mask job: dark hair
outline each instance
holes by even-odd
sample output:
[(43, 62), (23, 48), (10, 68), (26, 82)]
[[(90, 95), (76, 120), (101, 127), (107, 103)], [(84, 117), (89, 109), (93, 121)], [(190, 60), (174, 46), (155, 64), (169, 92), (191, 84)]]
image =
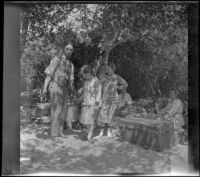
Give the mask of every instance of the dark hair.
[(174, 89), (173, 89), (170, 91), (171, 92), (169, 93), (174, 92), (177, 97), (178, 95), (178, 91)]
[(105, 64), (105, 65), (102, 66), (101, 72), (106, 75), (110, 75), (110, 69), (112, 69), (110, 66)]
[(81, 69), (82, 70), (82, 74), (86, 74), (91, 73), (89, 74), (94, 75), (92, 66), (88, 65), (84, 65)]

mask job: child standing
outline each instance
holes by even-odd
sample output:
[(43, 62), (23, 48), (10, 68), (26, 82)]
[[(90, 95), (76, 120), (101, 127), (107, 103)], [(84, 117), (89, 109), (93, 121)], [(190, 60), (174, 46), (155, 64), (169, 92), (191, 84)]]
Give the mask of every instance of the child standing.
[(112, 137), (111, 132), (111, 124), (114, 113), (118, 105), (118, 90), (121, 90), (127, 88), (128, 85), (126, 81), (120, 76), (116, 74), (114, 74), (114, 71), (110, 66), (106, 65), (102, 67), (102, 71), (99, 77), (100, 77), (100, 82), (102, 86), (102, 94), (101, 92), (102, 97), (102, 101), (101, 108), (98, 119), (98, 123), (101, 128), (101, 131), (97, 138), (103, 136), (103, 132), (105, 127), (109, 128), (107, 130), (107, 135), (108, 137)]
[(92, 138), (94, 126), (94, 123), (95, 121), (98, 117), (100, 107), (101, 97), (101, 88), (100, 83), (97, 77), (94, 76), (92, 69), (92, 67), (88, 65), (87, 65), (82, 68), (81, 73), (84, 79), (86, 80), (83, 86), (82, 93), (82, 105), (80, 118), (80, 122), (85, 126), (86, 126), (87, 140), (90, 142), (92, 142)]

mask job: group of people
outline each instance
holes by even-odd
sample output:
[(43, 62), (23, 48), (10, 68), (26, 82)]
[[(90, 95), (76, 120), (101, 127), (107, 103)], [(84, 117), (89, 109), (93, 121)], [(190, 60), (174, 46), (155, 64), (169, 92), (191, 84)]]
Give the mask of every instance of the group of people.
[[(132, 104), (132, 100), (129, 94), (126, 94), (126, 89), (128, 86), (127, 82), (120, 76), (115, 73), (115, 64), (103, 65), (95, 72), (93, 67), (89, 65), (86, 65), (81, 68), (80, 73), (84, 81), (83, 87), (76, 92), (74, 86), (74, 66), (70, 58), (73, 51), (73, 47), (70, 43), (64, 47), (64, 49), (59, 56), (55, 57), (51, 60), (50, 65), (45, 69), (46, 77), (43, 89), (43, 94), (45, 95), (49, 89), (50, 96), (51, 108), (51, 124), (50, 133), (51, 137), (55, 138), (60, 136), (64, 137), (63, 130), (63, 126), (68, 108), (68, 104), (71, 94), (75, 92), (79, 95), (76, 103), (81, 104), (81, 112), (79, 117), (79, 121), (86, 127), (86, 138), (89, 142), (93, 142), (93, 134), (94, 126), (97, 125), (101, 128), (100, 134), (96, 137), (102, 137), (106, 126), (107, 130), (107, 136), (112, 138), (111, 130), (111, 126), (113, 118), (114, 113), (117, 108), (124, 105), (123, 101), (119, 101), (123, 97), (127, 100), (128, 104)], [(179, 133), (183, 131), (184, 120), (182, 116), (183, 108), (183, 104), (180, 99), (178, 99), (175, 91), (171, 91), (170, 96), (170, 100), (166, 108), (160, 110), (158, 106), (156, 109), (158, 114), (164, 117), (173, 121), (175, 130)], [(119, 96), (119, 91), (121, 93)]]
[[(87, 136), (86, 137), (89, 142), (93, 141), (92, 137), (93, 135), (94, 126), (97, 124), (101, 129), (100, 133), (98, 137), (103, 136), (104, 129), (107, 128), (107, 136), (111, 137), (111, 125), (113, 116), (116, 109), (118, 105), (118, 91), (126, 89), (128, 85), (126, 81), (120, 76), (115, 73), (115, 64), (109, 65), (103, 65), (99, 67), (97, 72), (95, 73), (92, 66), (88, 65), (83, 66), (80, 71), (80, 74), (84, 80), (84, 84), (77, 92), (78, 97), (77, 102), (79, 105), (81, 102), (81, 113), (79, 117), (79, 121), (86, 127)], [(45, 69), (46, 77), (43, 89), (43, 94), (47, 94), (48, 89), (50, 94), (51, 110), (51, 128), (50, 135), (55, 138), (59, 136), (65, 136), (63, 133), (63, 126), (67, 112), (68, 104), (71, 94), (75, 92), (74, 83), (74, 66), (70, 58), (73, 51), (73, 46), (69, 44), (65, 46), (63, 51), (63, 55), (56, 57), (52, 59), (50, 65)]]

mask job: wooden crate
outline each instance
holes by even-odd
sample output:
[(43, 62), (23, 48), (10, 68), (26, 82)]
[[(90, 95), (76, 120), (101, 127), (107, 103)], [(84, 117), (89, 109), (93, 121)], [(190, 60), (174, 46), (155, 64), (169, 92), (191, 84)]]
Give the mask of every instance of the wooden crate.
[(121, 136), (122, 140), (128, 141), (128, 142), (139, 145), (147, 149), (149, 149), (157, 151), (162, 151), (171, 147), (172, 147), (173, 136), (174, 132), (173, 125), (171, 122), (167, 122), (150, 119), (138, 118), (139, 117), (125, 118), (115, 117), (114, 119), (115, 123), (121, 127), (122, 129)]

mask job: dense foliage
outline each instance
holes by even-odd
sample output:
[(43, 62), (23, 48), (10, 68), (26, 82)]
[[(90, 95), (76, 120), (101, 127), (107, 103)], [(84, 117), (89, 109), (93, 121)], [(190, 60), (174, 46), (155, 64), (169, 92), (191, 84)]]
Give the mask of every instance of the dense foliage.
[(21, 80), (22, 90), (42, 88), (45, 76), (44, 71), (45, 67), (49, 64), (51, 58), (59, 53), (61, 48), (68, 42), (73, 42), (75, 51), (72, 57), (74, 61), (76, 69), (76, 77), (78, 77), (78, 71), (80, 67), (87, 63), (92, 63), (100, 58), (101, 51), (105, 51), (108, 57), (105, 62), (114, 62), (117, 66), (116, 72), (125, 78), (129, 83), (128, 91), (134, 99), (149, 96), (156, 97), (160, 95), (165, 95), (171, 89), (178, 89), (182, 99), (187, 100), (188, 70), (187, 72), (188, 62), (188, 55), (187, 12), (187, 6), (183, 4), (149, 4), (142, 3), (135, 4), (49, 4), (29, 5), (25, 7), (21, 15), (22, 19), (21, 28)]

